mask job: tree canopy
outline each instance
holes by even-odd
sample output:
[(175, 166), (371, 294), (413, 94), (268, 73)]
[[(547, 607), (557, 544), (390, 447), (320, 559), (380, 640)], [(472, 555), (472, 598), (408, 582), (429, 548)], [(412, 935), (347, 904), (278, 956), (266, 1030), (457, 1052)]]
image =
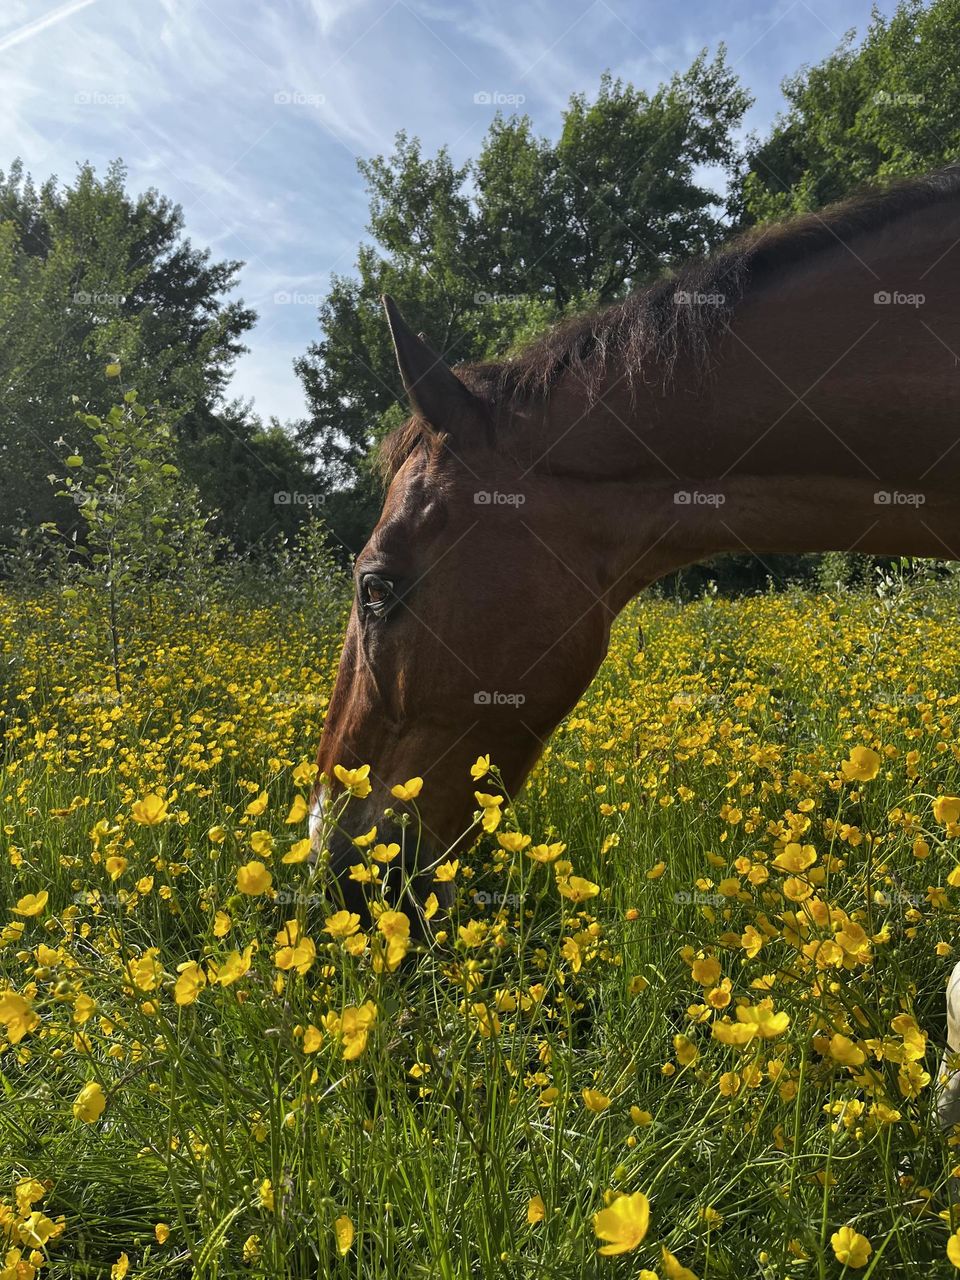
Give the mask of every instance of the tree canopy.
[[(10, 528), (26, 515), (32, 523), (65, 516), (47, 476), (60, 454), (56, 441), (74, 434), (76, 402), (95, 412), (103, 406), (105, 364), (117, 361), (145, 404), (158, 404), (178, 434), (188, 471), (193, 464), (204, 501), (225, 512), (224, 527), (243, 543), (264, 521), (269, 491), (282, 487), (269, 473), (289, 470), (295, 453), (297, 474), (304, 474), (304, 462), (284, 433), (262, 426), (242, 405), (223, 406), (224, 392), (256, 313), (231, 296), (242, 262), (212, 260), (209, 251), (194, 247), (184, 235), (182, 209), (154, 190), (133, 197), (126, 189), (126, 171), (118, 161), (100, 178), (89, 165), (81, 166), (74, 181), (64, 186), (52, 177), (38, 187), (17, 161), (0, 178), (0, 330), (4, 334), (0, 371), (4, 393), (0, 406), (0, 527)], [(223, 465), (256, 436), (259, 465), (252, 487), (249, 475), (239, 492), (230, 486), (231, 468)], [(258, 514), (247, 530), (230, 519), (239, 496), (248, 498), (251, 486), (258, 495)], [(212, 449), (218, 454), (214, 465), (207, 463)]]

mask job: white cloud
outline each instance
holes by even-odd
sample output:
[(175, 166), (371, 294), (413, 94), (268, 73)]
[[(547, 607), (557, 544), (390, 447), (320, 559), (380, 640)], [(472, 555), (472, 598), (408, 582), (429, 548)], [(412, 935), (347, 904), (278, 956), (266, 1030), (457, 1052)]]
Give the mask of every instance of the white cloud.
[(4, 35), (0, 35), (0, 54), (5, 51), (35, 36), (97, 2), (97, 0), (68, 0), (68, 1), (33, 21), (27, 22)]

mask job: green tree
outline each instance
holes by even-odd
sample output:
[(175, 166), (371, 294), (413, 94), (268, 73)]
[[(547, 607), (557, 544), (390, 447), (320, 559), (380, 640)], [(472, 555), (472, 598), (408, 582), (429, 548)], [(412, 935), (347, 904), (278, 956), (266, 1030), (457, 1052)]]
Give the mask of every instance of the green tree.
[(178, 457), (188, 478), (196, 485), (206, 505), (213, 510), (211, 524), (237, 551), (247, 553), (261, 551), (276, 535), (292, 535), (309, 514), (315, 514), (326, 493), (318, 483), (311, 465), (290, 430), (273, 417), (266, 425), (244, 402), (232, 401), (212, 413), (203, 406), (181, 420), (177, 434)]
[(758, 221), (817, 208), (848, 195), (852, 189), (874, 179), (919, 173), (960, 159), (960, 62), (957, 57), (957, 33), (960, 29), (960, 0), (903, 0), (889, 19), (875, 9), (863, 41), (856, 46), (851, 31), (833, 54), (816, 66), (804, 68), (782, 86), (789, 105), (777, 120), (768, 137), (752, 140), (743, 174), (736, 185), (731, 208), (744, 221)]
[[(51, 474), (48, 479), (60, 487), (57, 494), (73, 503), (77, 512), (80, 536), (74, 539), (76, 555), (70, 562), (65, 591), (86, 591), (102, 604), (102, 626), (107, 637), (116, 696), (123, 697), (122, 663), (128, 606), (159, 581), (179, 580), (180, 591), (192, 591), (207, 581), (216, 547), (194, 487), (185, 482), (176, 463), (172, 432), (163, 421), (151, 418), (132, 388), (104, 416), (76, 410), (86, 441), (85, 452), (65, 457), (65, 475)], [(115, 363), (106, 366), (107, 377), (119, 378), (122, 367)], [(52, 523), (46, 528), (55, 539), (65, 537)]]
[[(147, 404), (159, 403), (175, 430), (198, 431), (213, 423), (244, 334), (254, 324), (255, 314), (238, 301), (228, 299), (241, 264), (233, 261), (216, 262), (184, 238), (181, 209), (153, 190), (135, 197), (126, 192), (124, 167), (118, 162), (100, 179), (89, 165), (81, 167), (74, 182), (64, 187), (52, 178), (37, 188), (18, 162), (0, 177), (0, 324), (4, 337), (0, 366), (5, 394), (0, 408), (0, 529), (15, 523), (19, 511), (38, 522), (64, 515), (44, 480), (61, 438), (75, 432), (72, 396), (91, 406), (99, 401), (103, 364), (120, 359)], [(206, 495), (216, 505), (226, 505), (216, 488)]]

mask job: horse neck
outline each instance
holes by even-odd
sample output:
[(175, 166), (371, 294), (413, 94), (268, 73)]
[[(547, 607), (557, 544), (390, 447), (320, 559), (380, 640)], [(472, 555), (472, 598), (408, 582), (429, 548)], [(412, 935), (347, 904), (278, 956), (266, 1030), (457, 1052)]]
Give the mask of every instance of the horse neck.
[(590, 395), (569, 376), (553, 397), (544, 416), (538, 474), (578, 478), (584, 524), (605, 548), (611, 576), (625, 600), (643, 585), (678, 567), (721, 552), (788, 553), (843, 551), (960, 558), (960, 306), (960, 246), (960, 210), (955, 202), (813, 257), (744, 297), (714, 343), (712, 369), (702, 377), (680, 363), (670, 379), (644, 381), (612, 363), (602, 393)]

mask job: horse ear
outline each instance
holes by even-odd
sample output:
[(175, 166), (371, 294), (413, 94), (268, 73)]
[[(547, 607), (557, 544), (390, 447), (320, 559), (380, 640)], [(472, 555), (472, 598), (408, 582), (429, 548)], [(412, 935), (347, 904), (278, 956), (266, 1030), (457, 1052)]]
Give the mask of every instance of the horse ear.
[(416, 335), (405, 322), (394, 300), (387, 294), (382, 299), (403, 383), (413, 412), (439, 431), (453, 433), (465, 414), (476, 416), (478, 402), (441, 357), (430, 347), (423, 334)]

